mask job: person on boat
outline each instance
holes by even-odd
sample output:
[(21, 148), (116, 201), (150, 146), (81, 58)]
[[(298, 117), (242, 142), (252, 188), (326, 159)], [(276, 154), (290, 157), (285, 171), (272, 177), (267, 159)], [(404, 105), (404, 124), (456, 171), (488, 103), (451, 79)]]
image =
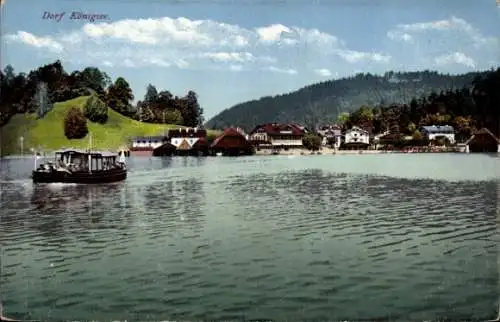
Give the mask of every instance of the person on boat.
[(124, 151), (120, 151), (119, 156), (120, 154), (119, 162), (118, 160), (118, 164), (121, 168), (125, 168), (126, 164), (124, 163), (126, 162), (125, 157), (125, 153)]

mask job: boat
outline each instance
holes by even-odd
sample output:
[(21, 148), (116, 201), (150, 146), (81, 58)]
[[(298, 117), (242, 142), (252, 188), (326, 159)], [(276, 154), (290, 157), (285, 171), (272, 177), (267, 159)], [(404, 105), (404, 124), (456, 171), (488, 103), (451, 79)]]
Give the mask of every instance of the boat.
[(116, 182), (125, 180), (127, 176), (127, 169), (124, 154), (119, 155), (115, 153), (103, 151), (79, 150), (75, 149), (68, 149), (55, 152), (55, 160), (46, 162), (41, 164), (37, 167), (37, 161), (40, 157), (35, 154), (35, 165), (32, 174), (33, 183), (66, 183), (89, 184), (95, 184)]

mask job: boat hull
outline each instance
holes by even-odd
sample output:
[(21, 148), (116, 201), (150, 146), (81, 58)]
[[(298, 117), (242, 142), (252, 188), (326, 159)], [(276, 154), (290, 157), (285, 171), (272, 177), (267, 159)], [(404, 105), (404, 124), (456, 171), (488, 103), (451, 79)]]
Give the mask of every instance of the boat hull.
[(34, 183), (66, 183), (89, 184), (96, 184), (117, 182), (125, 180), (127, 177), (127, 169), (112, 169), (114, 170), (94, 171), (91, 173), (85, 171), (69, 173), (62, 171), (55, 171), (45, 172), (36, 170), (32, 172), (32, 178)]

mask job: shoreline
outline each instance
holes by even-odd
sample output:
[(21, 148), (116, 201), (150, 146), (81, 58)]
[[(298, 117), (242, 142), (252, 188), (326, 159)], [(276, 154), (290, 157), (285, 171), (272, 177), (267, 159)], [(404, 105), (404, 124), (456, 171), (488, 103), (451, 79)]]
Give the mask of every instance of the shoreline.
[(321, 150), (313, 152), (305, 149), (290, 149), (286, 151), (282, 150), (277, 154), (273, 154), (271, 150), (264, 150), (256, 151), (255, 156), (297, 156), (320, 155), (364, 155), (387, 154), (425, 154), (432, 153), (436, 154), (439, 153), (467, 153), (464, 151), (442, 151), (438, 150), (432, 151), (415, 151), (389, 150), (337, 150), (329, 148), (322, 148)]
[[(369, 150), (345, 150), (323, 149), (322, 150), (313, 152), (308, 150), (296, 149), (291, 149), (287, 151), (281, 151), (277, 154), (273, 154), (271, 150), (266, 150), (256, 151), (256, 153), (249, 156), (295, 156), (328, 155), (332, 156), (337, 155), (368, 155), (391, 154), (481, 154), (479, 153), (467, 153), (463, 151), (411, 151), (413, 152), (402, 151)], [(24, 155), (10, 155), (0, 156), (0, 159), (31, 159), (35, 156), (31, 154), (26, 154)], [(55, 153), (51, 152), (46, 152), (41, 158), (53, 157)], [(128, 157), (154, 157), (151, 155), (131, 155)], [(203, 157), (218, 157), (209, 155)], [(500, 152), (496, 153), (500, 154)]]

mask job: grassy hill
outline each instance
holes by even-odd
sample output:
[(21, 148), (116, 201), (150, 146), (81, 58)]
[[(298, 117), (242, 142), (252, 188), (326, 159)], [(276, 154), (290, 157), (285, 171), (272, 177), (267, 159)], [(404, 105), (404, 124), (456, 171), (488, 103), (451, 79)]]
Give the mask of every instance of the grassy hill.
[(476, 76), (482, 75), (486, 72), (476, 72), (457, 75), (449, 75), (431, 71), (423, 71), (419, 72), (388, 72), (381, 76), (368, 74), (361, 74), (351, 77), (327, 81), (310, 85), (293, 92), (274, 96), (270, 96), (238, 104), (221, 112), (206, 123), (206, 128), (219, 129), (233, 125), (239, 126), (250, 132), (258, 124), (274, 122), (282, 123), (295, 122), (309, 126), (313, 126), (319, 123), (335, 122), (340, 112), (350, 112), (358, 109), (363, 105), (389, 105), (395, 103), (409, 103), (413, 97), (419, 98), (436, 92), (469, 87)]
[[(67, 110), (71, 107), (76, 107), (83, 108), (89, 96), (83, 96), (78, 98), (63, 102), (56, 103), (53, 109), (42, 119), (36, 119), (36, 114), (20, 114), (14, 115), (10, 121), (0, 129), (0, 155), (21, 154), (20, 143), (20, 136), (24, 137), (24, 153), (31, 153), (29, 148), (42, 149), (45, 151), (51, 151), (63, 148), (84, 148), (88, 147), (89, 141), (89, 136), (78, 140), (70, 140), (66, 138), (64, 134), (63, 121)], [(169, 128), (177, 128), (181, 126), (175, 125), (153, 124), (143, 123), (126, 117), (118, 113), (111, 109), (108, 109), (108, 121), (104, 124), (95, 123), (88, 121), (88, 126), (89, 130), (92, 134), (92, 145), (94, 149), (115, 150), (126, 145), (129, 138), (133, 136), (140, 136), (159, 135)]]

